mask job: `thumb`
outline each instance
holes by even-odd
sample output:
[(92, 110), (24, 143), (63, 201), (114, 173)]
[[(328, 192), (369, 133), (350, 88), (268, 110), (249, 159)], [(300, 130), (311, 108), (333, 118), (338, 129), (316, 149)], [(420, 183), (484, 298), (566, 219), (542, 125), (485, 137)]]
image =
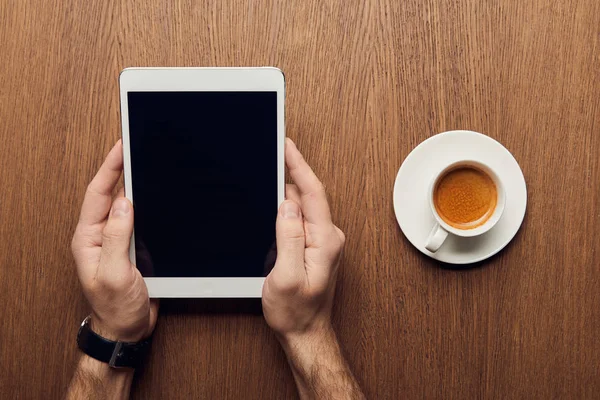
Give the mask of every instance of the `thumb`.
[(280, 207), (276, 223), (277, 257), (277, 264), (283, 264), (287, 266), (291, 264), (295, 266), (304, 264), (305, 238), (305, 234), (302, 214), (299, 205), (295, 202), (291, 200), (285, 200)]
[(130, 242), (133, 231), (133, 207), (128, 199), (124, 197), (118, 197), (113, 203), (108, 220), (102, 232), (102, 252), (101, 259), (109, 265), (116, 265), (116, 263), (125, 260), (129, 261), (129, 254)]

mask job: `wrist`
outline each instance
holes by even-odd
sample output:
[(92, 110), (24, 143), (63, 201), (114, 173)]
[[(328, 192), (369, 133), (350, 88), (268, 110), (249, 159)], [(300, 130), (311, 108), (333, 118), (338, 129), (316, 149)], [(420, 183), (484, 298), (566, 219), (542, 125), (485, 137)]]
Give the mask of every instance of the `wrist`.
[(134, 374), (134, 370), (130, 368), (125, 368), (117, 369), (111, 368), (106, 364), (84, 354), (82, 354), (76, 369), (66, 397), (66, 399), (95, 398), (128, 399)]
[(116, 391), (125, 390), (131, 385), (135, 370), (132, 368), (112, 368), (107, 364), (97, 360), (85, 354), (82, 354), (75, 374), (91, 383), (95, 382), (101, 384), (107, 388), (111, 388)]
[(305, 352), (309, 349), (312, 349), (318, 347), (329, 347), (337, 342), (337, 338), (331, 324), (326, 325), (301, 332), (290, 332), (277, 335), (279, 342), (286, 353), (290, 352), (292, 353), (300, 350)]
[(316, 329), (300, 333), (290, 333), (279, 337), (280, 343), (287, 357), (292, 368), (302, 371), (308, 370), (314, 365), (319, 364), (321, 359), (325, 359), (336, 358), (340, 351), (337, 337), (331, 325), (327, 325)]
[(110, 380), (126, 378), (130, 375), (133, 376), (134, 372), (134, 368), (111, 368), (108, 364), (82, 353), (81, 357), (78, 364), (78, 370), (89, 376), (93, 376), (100, 379), (108, 379)]
[(332, 327), (329, 325), (325, 328), (299, 334), (293, 334), (282, 336), (280, 340), (288, 359), (301, 398), (332, 398), (365, 399), (345, 360), (339, 343)]
[(92, 314), (92, 315), (89, 321), (89, 326), (92, 331), (105, 339), (113, 341), (127, 341), (123, 339), (123, 333), (119, 333), (103, 324), (96, 315)]
[(89, 323), (92, 331), (98, 335), (108, 340), (135, 343), (141, 341), (150, 335), (135, 329), (126, 329), (128, 330), (110, 328), (110, 325), (101, 320), (95, 313), (92, 313)]

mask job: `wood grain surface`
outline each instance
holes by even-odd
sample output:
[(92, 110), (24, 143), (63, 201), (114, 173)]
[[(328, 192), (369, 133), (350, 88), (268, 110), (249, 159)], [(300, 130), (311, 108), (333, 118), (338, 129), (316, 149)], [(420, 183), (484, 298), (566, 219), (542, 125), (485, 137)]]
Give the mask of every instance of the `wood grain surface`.
[[(85, 187), (120, 134), (118, 73), (127, 66), (277, 66), (285, 72), (287, 83), (287, 130), (327, 186), (336, 223), (346, 232), (348, 239), (335, 305), (335, 326), (352, 368), (370, 399), (594, 399), (600, 394), (600, 155), (600, 4), (597, 0), (457, 1), (449, 0), (165, 1), (0, 0), (0, 397), (8, 399), (58, 399), (65, 391), (77, 357), (75, 334), (88, 309), (77, 282), (69, 246)], [(470, 269), (450, 270), (417, 252), (403, 236), (393, 214), (391, 194), (395, 175), (404, 158), (421, 140), (450, 129), (469, 129), (484, 133), (503, 143), (519, 161), (528, 183), (528, 208), (525, 222), (513, 242), (497, 256)], [(164, 302), (149, 361), (136, 377), (133, 399), (284, 399), (298, 396), (283, 354), (254, 302), (217, 304), (186, 300)]]

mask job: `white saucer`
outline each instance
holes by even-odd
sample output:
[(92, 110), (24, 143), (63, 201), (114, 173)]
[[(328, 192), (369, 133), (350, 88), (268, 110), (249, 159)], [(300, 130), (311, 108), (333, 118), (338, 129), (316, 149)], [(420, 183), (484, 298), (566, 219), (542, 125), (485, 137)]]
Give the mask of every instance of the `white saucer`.
[[(504, 248), (516, 234), (524, 218), (527, 201), (526, 183), (522, 172), (516, 160), (504, 146), (490, 137), (471, 131), (449, 131), (434, 136), (422, 142), (407, 156), (400, 168), (394, 185), (393, 200), (396, 217), (403, 233), (412, 244), (423, 253), (439, 261), (454, 264), (467, 264), (477, 262), (490, 257)], [(425, 249), (425, 242), (435, 222), (427, 197), (429, 185), (435, 174), (445, 166), (461, 159), (467, 159), (484, 162), (494, 169), (505, 186), (506, 202), (504, 213), (496, 225), (488, 232), (480, 236), (472, 238), (462, 238), (450, 234), (442, 246), (435, 254)]]

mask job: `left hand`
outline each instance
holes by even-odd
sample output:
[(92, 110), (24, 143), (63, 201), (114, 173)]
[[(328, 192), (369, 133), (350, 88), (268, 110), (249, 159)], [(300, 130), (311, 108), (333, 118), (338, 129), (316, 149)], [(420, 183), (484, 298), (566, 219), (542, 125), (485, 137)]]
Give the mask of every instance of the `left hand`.
[(76, 262), (77, 272), (83, 291), (92, 308), (91, 327), (94, 332), (108, 339), (129, 342), (137, 342), (151, 335), (157, 322), (158, 304), (157, 300), (150, 300), (145, 282), (137, 268), (130, 262), (129, 255), (130, 242), (133, 231), (133, 207), (130, 201), (124, 197), (122, 189), (112, 203), (112, 193), (120, 178), (123, 167), (123, 148), (120, 140), (111, 150), (97, 174), (87, 188), (78, 224), (72, 242), (72, 251)]

